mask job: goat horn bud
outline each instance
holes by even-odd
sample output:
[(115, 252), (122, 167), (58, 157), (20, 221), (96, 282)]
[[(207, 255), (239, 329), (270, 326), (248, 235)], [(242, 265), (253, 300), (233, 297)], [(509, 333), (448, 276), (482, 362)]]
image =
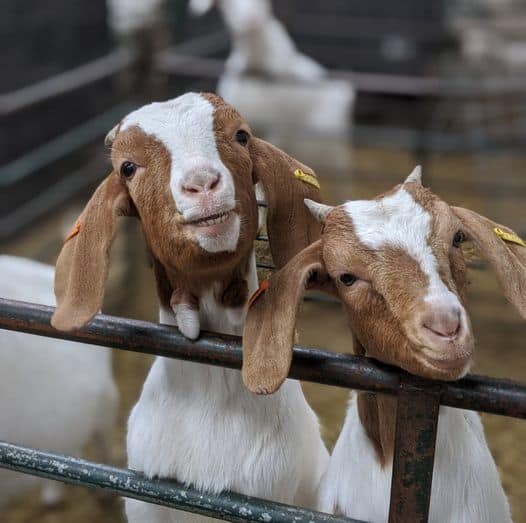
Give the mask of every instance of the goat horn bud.
[(417, 165), (406, 179), (404, 183), (409, 183), (413, 182), (415, 183), (422, 184), (422, 167), (419, 165)]
[(305, 204), (313, 216), (321, 223), (325, 223), (326, 218), (329, 213), (334, 209), (334, 207), (316, 202), (310, 199), (304, 199)]
[(111, 146), (113, 143), (115, 139), (118, 129), (119, 125), (117, 125), (111, 129), (107, 134), (105, 137), (104, 142), (105, 146)]

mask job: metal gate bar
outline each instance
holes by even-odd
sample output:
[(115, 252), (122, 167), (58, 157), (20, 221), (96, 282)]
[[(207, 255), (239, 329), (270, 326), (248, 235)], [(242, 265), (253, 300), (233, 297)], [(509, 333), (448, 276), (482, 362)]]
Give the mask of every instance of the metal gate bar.
[[(409, 383), (402, 377), (398, 397), (396, 418), (395, 447), (396, 451), (393, 457), (393, 470), (392, 475), (389, 523), (426, 523), (428, 516), (432, 481), (435, 446), (437, 432), (440, 401), (440, 387), (423, 389), (414, 383)], [(408, 419), (413, 421), (407, 424)]]
[[(457, 382), (436, 382), (412, 376), (398, 369), (361, 357), (295, 346), (290, 377), (324, 384), (398, 395), (397, 423), (393, 471), (390, 523), (426, 522), (429, 508), (433, 467), (434, 442), (436, 437), (438, 408), (439, 404), (526, 419), (526, 386), (515, 382), (472, 375)], [(175, 327), (102, 315), (96, 316), (87, 326), (71, 333), (60, 332), (51, 327), (49, 322), (54, 309), (50, 307), (0, 299), (0, 328), (98, 345), (238, 369), (242, 362), (240, 337), (205, 333), (195, 342), (187, 340)], [(30, 449), (22, 449), (0, 443), (0, 466), (45, 476), (50, 470), (43, 466), (56, 457)], [(58, 469), (56, 478), (68, 482), (112, 489), (111, 479), (103, 474), (109, 470), (116, 470), (126, 480), (136, 473), (93, 464), (69, 457), (61, 457), (58, 466), (88, 463), (93, 469), (93, 474), (102, 474), (97, 481), (89, 481), (88, 477), (69, 478)], [(244, 498), (236, 494), (220, 494), (214, 502), (204, 508), (216, 517), (237, 521), (245, 520), (268, 521), (262, 513), (260, 518), (230, 513), (215, 514), (214, 507), (221, 511), (223, 501), (228, 504), (228, 495), (236, 500)], [(145, 485), (145, 491), (139, 494), (151, 496), (146, 501), (163, 504), (173, 503), (173, 490), (163, 499), (162, 488), (178, 484), (163, 481)], [(19, 457), (32, 455), (34, 459), (17, 463), (13, 453), (5, 454), (4, 449), (20, 449)], [(289, 512), (281, 519), (276, 521), (295, 521), (294, 516)], [(189, 510), (201, 510), (201, 506), (196, 502)], [(134, 479), (146, 481), (141, 475), (134, 475)], [(123, 495), (128, 495), (115, 487), (115, 491)], [(203, 500), (208, 495), (197, 493)], [(312, 521), (322, 521), (316, 516)]]
[(224, 491), (220, 494), (204, 493), (171, 480), (148, 479), (141, 474), (133, 471), (94, 463), (86, 460), (36, 450), (0, 441), (0, 465), (11, 470), (30, 474), (71, 484), (104, 489), (118, 495), (233, 522), (258, 521), (266, 523), (288, 523), (292, 521), (299, 523), (365, 523), (359, 521), (243, 495)]
[[(508, 380), (472, 375), (456, 382), (436, 382), (424, 380), (408, 374), (397, 368), (376, 362), (368, 358), (295, 346), (290, 377), (312, 382), (380, 393), (398, 394), (402, 375), (406, 383), (412, 383), (424, 390), (440, 388), (440, 404), (449, 406), (526, 419), (526, 385)], [(132, 320), (106, 315), (97, 315), (88, 325), (74, 332), (57, 331), (49, 323), (54, 307), (0, 299), (0, 328), (131, 351), (163, 356), (230, 368), (240, 369), (242, 361), (240, 337), (203, 332), (197, 342), (186, 339), (175, 327), (142, 321)]]

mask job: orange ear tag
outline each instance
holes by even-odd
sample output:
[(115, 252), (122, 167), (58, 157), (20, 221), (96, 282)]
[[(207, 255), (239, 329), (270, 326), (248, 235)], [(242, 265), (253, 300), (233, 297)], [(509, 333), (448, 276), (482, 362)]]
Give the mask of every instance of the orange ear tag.
[(296, 178), (317, 188), (318, 189), (320, 189), (320, 185), (316, 177), (313, 175), (305, 173), (302, 169), (296, 169), (294, 172), (295, 179)]
[(81, 223), (80, 219), (81, 218), (77, 219), (73, 227), (65, 239), (64, 242), (68, 241), (77, 235), (80, 231), (81, 227)]
[(247, 309), (251, 309), (250, 308), (253, 304), (269, 287), (269, 283), (267, 279), (263, 280), (262, 280), (259, 287), (252, 295), (248, 300)]
[(504, 241), (513, 243), (526, 247), (526, 243), (519, 237), (515, 234), (509, 233), (499, 228), (495, 228), (494, 231), (496, 235)]

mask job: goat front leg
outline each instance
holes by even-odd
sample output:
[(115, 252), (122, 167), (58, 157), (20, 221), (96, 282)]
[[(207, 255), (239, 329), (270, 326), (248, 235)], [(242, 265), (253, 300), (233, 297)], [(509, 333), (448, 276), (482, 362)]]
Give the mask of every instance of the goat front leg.
[(182, 334), (189, 339), (195, 340), (199, 336), (200, 330), (199, 307), (198, 299), (190, 293), (179, 289), (173, 291), (170, 301), (171, 307), (176, 317), (177, 325)]

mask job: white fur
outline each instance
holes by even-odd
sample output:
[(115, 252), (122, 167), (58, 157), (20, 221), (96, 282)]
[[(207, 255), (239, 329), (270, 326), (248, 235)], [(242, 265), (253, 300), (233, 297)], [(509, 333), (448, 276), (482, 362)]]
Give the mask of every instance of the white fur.
[[(232, 51), (226, 62), (226, 72), (241, 75), (250, 72), (259, 72), (274, 78), (287, 78), (307, 82), (317, 81), (327, 74), (325, 69), (309, 57), (299, 52), (283, 25), (273, 15), (270, 0), (216, 0), (225, 23), (232, 37)], [(196, 14), (203, 14), (211, 7), (213, 2), (200, 0), (190, 0), (189, 8)]]
[(118, 34), (124, 36), (144, 28), (152, 27), (160, 18), (161, 8), (165, 0), (107, 0), (108, 14), (109, 12), (108, 21), (111, 29)]
[[(218, 492), (226, 489), (283, 502), (314, 506), (316, 488), (329, 459), (320, 436), (317, 418), (305, 400), (299, 382), (288, 379), (276, 394), (263, 397), (248, 392), (244, 386), (239, 371), (158, 357), (155, 361), (146, 381), (140, 398), (129, 418), (127, 443), (130, 468), (143, 471), (147, 476), (172, 478), (201, 489)], [(199, 306), (200, 321), (203, 329), (230, 334), (242, 334), (245, 310), (220, 307), (214, 299), (214, 287), (201, 296)], [(211, 519), (126, 499), (126, 512), (129, 523), (203, 522)], [(251, 294), (257, 287), (255, 258), (253, 254), (247, 283)], [(170, 311), (161, 310), (161, 323), (174, 324), (174, 318)]]
[[(352, 221), (357, 238), (367, 247), (374, 250), (390, 246), (402, 249), (419, 264), (422, 271), (429, 280), (425, 301), (436, 306), (448, 307), (460, 311), (464, 311), (457, 296), (448, 289), (439, 276), (438, 267), (438, 262), (428, 242), (431, 231), (431, 215), (418, 203), (414, 199), (408, 191), (401, 187), (395, 193), (378, 200), (360, 200), (347, 202), (344, 207)], [(409, 176), (415, 176), (415, 171)]]
[(176, 324), (184, 336), (190, 339), (197, 339), (200, 332), (200, 328), (199, 311), (182, 302), (181, 304), (173, 305), (172, 308), (176, 320)]
[[(311, 58), (299, 52), (282, 23), (274, 17), (270, 0), (219, 0), (215, 2), (207, 0), (191, 0), (189, 5), (194, 14), (203, 14), (216, 2), (231, 36), (232, 48), (217, 86), (217, 93), (239, 110), (258, 132), (269, 141), (308, 161), (326, 157), (331, 158), (332, 166), (344, 170), (350, 169), (351, 157), (349, 143), (352, 126), (352, 113), (355, 96), (354, 86), (349, 82), (327, 78), (327, 70)], [(248, 76), (257, 72), (260, 77)]]
[[(152, 103), (144, 106), (126, 116), (121, 124), (120, 132), (136, 125), (145, 133), (154, 137), (164, 145), (169, 153), (171, 161), (170, 184), (171, 193), (177, 208), (185, 220), (193, 220), (217, 213), (232, 210), (235, 206), (235, 188), (232, 175), (220, 158), (214, 131), (214, 106), (198, 93), (188, 93), (168, 101)], [(240, 233), (240, 218), (235, 216), (226, 232), (217, 236), (211, 236), (195, 232), (196, 239), (202, 248), (210, 252), (235, 251)], [(220, 175), (219, 189), (210, 196), (207, 208), (203, 208), (202, 201), (182, 190), (183, 184), (197, 171), (206, 176), (208, 172), (211, 176)]]
[[(499, 475), (485, 440), (482, 424), (477, 413), (441, 406), (439, 419), (429, 518), (429, 523), (511, 523), (510, 509), (499, 479)], [(392, 460), (384, 468), (380, 465), (375, 451), (362, 426), (358, 415), (356, 398), (354, 394), (350, 401), (345, 423), (332, 455), (328, 469), (321, 482), (318, 508), (323, 511), (340, 513), (349, 517), (374, 523), (385, 523), (388, 519), (392, 466)]]
[[(90, 438), (96, 435), (101, 461), (108, 461), (111, 447), (111, 431), (115, 420), (118, 399), (117, 390), (112, 377), (111, 349), (94, 347), (72, 342), (15, 332), (0, 330), (0, 439), (22, 445), (60, 453), (79, 455)], [(53, 290), (53, 268), (27, 259), (0, 255), (0, 297), (54, 306), (55, 301)], [(0, 505), (21, 494), (29, 487), (43, 481), (37, 478), (0, 469)], [(44, 503), (53, 504), (60, 499), (60, 484), (43, 482), (43, 499)]]
[(350, 168), (351, 162), (350, 142), (352, 131), (352, 116), (355, 97), (355, 91), (352, 84), (343, 80), (323, 79), (314, 84), (304, 83), (284, 83), (272, 79), (244, 76), (225, 72), (219, 79), (217, 91), (226, 101), (236, 107), (259, 133), (264, 138), (306, 161), (318, 161), (322, 158), (330, 158), (331, 166), (346, 171)]

